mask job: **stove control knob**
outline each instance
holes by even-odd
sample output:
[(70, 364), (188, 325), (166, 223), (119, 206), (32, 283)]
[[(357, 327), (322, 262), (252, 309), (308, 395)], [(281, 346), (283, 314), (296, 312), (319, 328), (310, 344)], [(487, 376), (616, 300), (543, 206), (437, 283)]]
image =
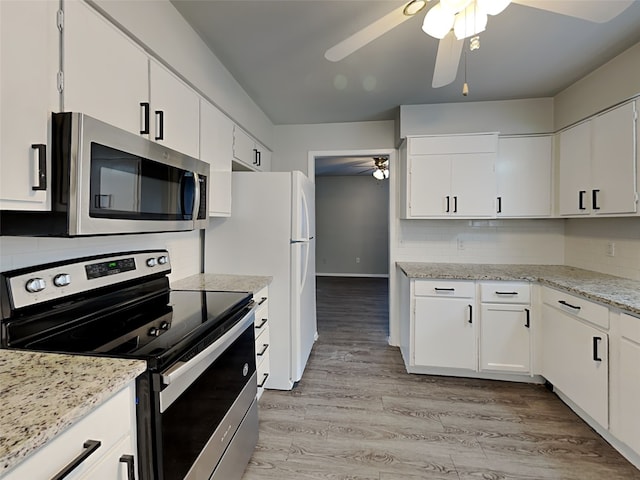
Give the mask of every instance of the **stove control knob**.
[(169, 329), (171, 325), (170, 323), (166, 322), (162, 322), (160, 326), (160, 329), (165, 331)]
[(169, 260), (168, 257), (169, 256), (164, 255), (159, 257), (158, 258), (157, 260), (160, 265), (162, 265), (167, 264)]
[(155, 267), (157, 264), (157, 260), (154, 258), (148, 258), (146, 261), (147, 266), (150, 267)]
[(28, 292), (32, 293), (36, 293), (41, 291), (45, 289), (46, 287), (46, 283), (44, 279), (40, 278), (32, 278), (27, 281), (25, 287)]
[(54, 277), (53, 282), (56, 287), (63, 287), (68, 286), (71, 282), (71, 276), (68, 274), (59, 274)]
[(151, 336), (159, 336), (160, 332), (156, 327), (151, 327), (148, 332), (148, 335)]

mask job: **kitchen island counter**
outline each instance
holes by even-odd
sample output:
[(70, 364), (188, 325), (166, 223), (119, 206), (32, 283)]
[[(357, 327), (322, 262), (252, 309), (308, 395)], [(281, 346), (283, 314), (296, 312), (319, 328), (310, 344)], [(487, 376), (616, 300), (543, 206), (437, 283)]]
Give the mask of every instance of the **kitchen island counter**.
[(530, 281), (557, 288), (640, 316), (640, 281), (632, 280), (573, 267), (553, 265), (499, 264), (430, 263), (424, 262), (397, 262), (397, 266), (410, 278), (477, 280), (513, 281)]
[(271, 276), (257, 276), (245, 275), (223, 274), (214, 274), (206, 273), (204, 274), (198, 274), (176, 281), (171, 284), (171, 289), (182, 290), (199, 290), (222, 291), (250, 292), (255, 294), (270, 284), (273, 279)]
[(0, 349), (0, 440), (0, 476), (107, 400), (146, 370), (145, 361), (21, 351)]

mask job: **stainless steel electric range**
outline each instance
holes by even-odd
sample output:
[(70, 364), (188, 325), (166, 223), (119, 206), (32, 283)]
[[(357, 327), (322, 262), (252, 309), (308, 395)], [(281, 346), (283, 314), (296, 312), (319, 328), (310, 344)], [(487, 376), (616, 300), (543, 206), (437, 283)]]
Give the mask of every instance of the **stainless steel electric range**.
[(164, 250), (151, 250), (87, 257), (0, 273), (1, 344), (3, 348), (141, 359), (147, 362), (148, 370), (136, 380), (138, 455), (138, 479), (143, 480), (231, 480), (240, 478), (256, 445), (258, 433), (254, 331), (254, 304), (251, 293), (225, 292), (171, 291), (167, 275), (172, 270), (168, 252)]

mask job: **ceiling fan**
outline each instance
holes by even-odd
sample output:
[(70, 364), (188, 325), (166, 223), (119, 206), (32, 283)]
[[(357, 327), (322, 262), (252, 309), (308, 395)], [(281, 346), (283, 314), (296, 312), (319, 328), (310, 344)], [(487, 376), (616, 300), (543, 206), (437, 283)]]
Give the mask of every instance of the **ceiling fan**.
[[(510, 4), (511, 0), (438, 0), (426, 13), (422, 29), (426, 33), (440, 40), (436, 57), (432, 87), (438, 88), (452, 83), (456, 78), (465, 38), (470, 38), (470, 50), (479, 48), (478, 34), (486, 29), (488, 15), (498, 15)], [(338, 62), (402, 23), (425, 10), (430, 0), (411, 0), (330, 48), (325, 52), (325, 59)], [(619, 15), (632, 4), (634, 0), (601, 0), (597, 1), (557, 0), (513, 0), (514, 3), (599, 23), (605, 23)], [(465, 82), (465, 96), (468, 87)]]

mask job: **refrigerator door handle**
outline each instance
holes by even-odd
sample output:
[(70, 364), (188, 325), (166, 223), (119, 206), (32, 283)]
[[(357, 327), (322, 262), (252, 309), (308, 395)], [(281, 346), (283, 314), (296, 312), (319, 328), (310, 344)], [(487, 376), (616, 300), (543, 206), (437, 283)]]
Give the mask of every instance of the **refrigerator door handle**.
[(304, 189), (302, 187), (300, 191), (301, 196), (303, 211), (303, 217), (301, 220), (301, 234), (304, 238), (308, 238), (311, 234), (310, 227), (309, 211), (308, 204)]
[(300, 288), (299, 292), (302, 292), (306, 283), (306, 276), (307, 278), (309, 259), (310, 246), (308, 243), (303, 247), (305, 251), (305, 256), (302, 276), (300, 280)]

